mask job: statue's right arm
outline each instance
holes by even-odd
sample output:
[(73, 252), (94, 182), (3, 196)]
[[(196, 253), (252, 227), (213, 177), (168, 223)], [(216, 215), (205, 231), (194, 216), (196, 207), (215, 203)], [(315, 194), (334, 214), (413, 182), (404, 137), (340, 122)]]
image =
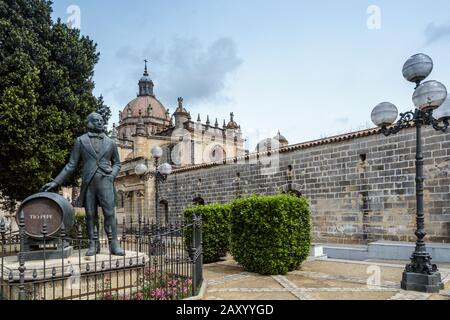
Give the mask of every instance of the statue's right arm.
[(81, 153), (81, 143), (79, 137), (76, 141), (72, 150), (69, 162), (53, 181), (43, 186), (42, 191), (49, 191), (64, 183), (68, 179), (70, 178), (77, 168), (80, 159)]

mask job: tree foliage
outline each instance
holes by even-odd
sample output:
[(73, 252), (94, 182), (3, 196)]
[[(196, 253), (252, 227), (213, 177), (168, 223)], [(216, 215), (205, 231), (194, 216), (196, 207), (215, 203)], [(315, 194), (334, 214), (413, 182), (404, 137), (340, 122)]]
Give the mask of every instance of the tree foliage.
[(96, 50), (96, 45), (89, 37), (81, 36), (79, 30), (71, 29), (59, 20), (54, 23), (51, 18), (51, 1), (41, 0), (1, 0), (0, 5), (0, 191), (7, 203), (11, 205), (38, 191), (42, 185), (50, 180), (64, 165), (76, 137), (85, 131), (84, 119), (89, 113), (97, 110), (98, 100), (93, 94), (94, 83), (92, 79), (95, 65), (98, 61), (99, 55)]
[(96, 109), (96, 112), (100, 114), (103, 117), (105, 124), (106, 127), (112, 115), (110, 108), (105, 104), (104, 99), (102, 95), (99, 96)]

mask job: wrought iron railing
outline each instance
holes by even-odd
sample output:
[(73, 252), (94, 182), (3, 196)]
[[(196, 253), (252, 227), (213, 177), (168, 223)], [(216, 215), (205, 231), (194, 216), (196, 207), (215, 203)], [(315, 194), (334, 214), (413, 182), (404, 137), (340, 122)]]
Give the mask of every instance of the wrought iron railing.
[[(91, 257), (85, 257), (88, 240), (83, 235), (80, 225), (77, 229), (77, 235), (71, 238), (62, 230), (58, 237), (47, 237), (44, 231), (40, 250), (44, 259), (31, 261), (24, 258), (29, 253), (24, 250), (25, 229), (21, 224), (18, 233), (13, 234), (0, 229), (1, 259), (0, 272), (0, 299), (11, 300), (175, 300), (184, 299), (197, 294), (202, 283), (202, 246), (201, 217), (197, 215), (191, 224), (178, 223), (165, 225), (157, 225), (140, 219), (136, 226), (119, 225), (122, 232), (120, 240), (121, 246), (126, 252), (126, 256), (114, 256), (109, 251), (110, 236), (100, 238), (95, 231), (94, 240), (100, 247), (100, 252)], [(59, 245), (54, 248), (46, 245), (50, 243), (69, 244), (73, 250), (69, 257), (65, 258), (62, 251), (67, 250), (67, 245)], [(54, 254), (61, 249), (61, 258), (51, 259), (49, 255)]]

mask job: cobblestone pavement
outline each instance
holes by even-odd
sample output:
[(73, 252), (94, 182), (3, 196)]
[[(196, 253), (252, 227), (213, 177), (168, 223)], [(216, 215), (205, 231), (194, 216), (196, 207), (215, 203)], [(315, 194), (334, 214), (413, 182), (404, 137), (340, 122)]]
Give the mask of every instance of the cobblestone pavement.
[(400, 288), (400, 281), (404, 266), (403, 264), (394, 262), (386, 263), (375, 261), (351, 261), (326, 259), (308, 260), (297, 270), (284, 275), (265, 276), (254, 273), (246, 272), (229, 257), (225, 260), (217, 263), (205, 265), (204, 270), (204, 275), (207, 286), (203, 299), (208, 300), (450, 300), (450, 269), (440, 269), (445, 287), (439, 294), (431, 294), (409, 291), (405, 291)]

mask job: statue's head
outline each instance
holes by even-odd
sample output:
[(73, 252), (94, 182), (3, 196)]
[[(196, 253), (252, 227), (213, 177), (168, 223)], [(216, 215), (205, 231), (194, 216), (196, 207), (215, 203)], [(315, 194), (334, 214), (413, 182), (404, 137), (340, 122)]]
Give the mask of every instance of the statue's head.
[(104, 122), (103, 117), (99, 114), (94, 112), (88, 115), (86, 121), (87, 127), (90, 132), (100, 133), (104, 132)]

